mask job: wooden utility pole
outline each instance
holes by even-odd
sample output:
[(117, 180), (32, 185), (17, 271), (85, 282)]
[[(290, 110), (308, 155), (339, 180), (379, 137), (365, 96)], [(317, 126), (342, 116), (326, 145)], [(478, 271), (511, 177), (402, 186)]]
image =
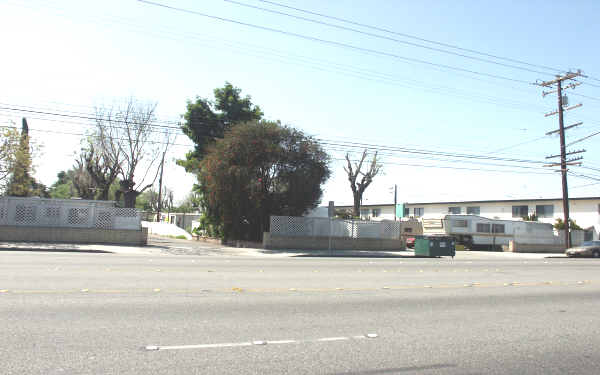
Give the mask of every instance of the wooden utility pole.
[(162, 186), (163, 176), (164, 162), (166, 151), (166, 149), (163, 153), (161, 161), (161, 167), (159, 181), (159, 190), (158, 194), (157, 211), (157, 222), (160, 222), (160, 218), (162, 207)]
[(394, 221), (398, 220), (397, 219), (397, 184), (395, 184), (394, 187)]
[[(558, 107), (556, 111), (545, 114), (546, 117), (558, 114), (559, 125), (559, 129), (546, 133), (548, 135), (559, 132), (560, 142), (560, 154), (556, 155), (548, 156), (547, 159), (556, 157), (560, 157), (560, 163), (552, 163), (545, 166), (549, 167), (560, 166), (562, 178), (563, 207), (565, 231), (565, 245), (567, 249), (571, 247), (569, 224), (569, 202), (568, 198), (567, 165), (581, 165), (580, 160), (584, 157), (576, 157), (567, 161), (567, 155), (584, 152), (585, 150), (571, 152), (567, 152), (565, 138), (565, 129), (571, 128), (582, 124), (581, 122), (565, 127), (563, 119), (563, 112), (583, 106), (581, 103), (570, 107), (564, 107), (569, 104), (564, 102), (566, 97), (563, 97), (563, 81), (572, 80), (577, 77), (584, 77), (580, 70), (576, 72), (569, 72), (563, 75), (557, 75), (554, 80), (538, 83), (539, 86), (546, 87), (552, 87), (556, 84), (556, 90), (541, 93), (544, 97), (549, 94), (556, 92), (558, 97)], [(564, 89), (577, 87), (582, 83), (578, 82), (573, 82), (564, 87)]]

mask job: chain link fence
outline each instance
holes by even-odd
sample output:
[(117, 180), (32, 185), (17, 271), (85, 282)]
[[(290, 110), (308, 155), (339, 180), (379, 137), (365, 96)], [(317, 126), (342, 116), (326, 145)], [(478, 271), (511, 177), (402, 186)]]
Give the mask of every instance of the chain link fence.
[(303, 237), (322, 237), (359, 238), (400, 239), (401, 235), (401, 223), (396, 221), (375, 221), (345, 220), (324, 218), (306, 217), (278, 216), (271, 216), (270, 221), (270, 232), (272, 236)]
[(114, 202), (106, 201), (72, 200), (34, 198), (2, 197), (0, 201), (0, 225), (11, 226), (50, 227), (85, 228), (141, 230), (141, 216), (135, 208), (119, 208), (114, 206)]

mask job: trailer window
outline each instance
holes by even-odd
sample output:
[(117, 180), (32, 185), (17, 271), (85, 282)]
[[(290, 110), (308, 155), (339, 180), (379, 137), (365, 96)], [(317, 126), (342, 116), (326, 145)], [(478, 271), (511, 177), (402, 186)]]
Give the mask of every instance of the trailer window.
[(503, 224), (493, 224), (492, 227), (492, 233), (505, 233), (505, 225)]
[(452, 220), (452, 227), (457, 228), (466, 228), (468, 227), (468, 223), (467, 220)]
[(490, 233), (490, 224), (478, 223), (476, 228), (477, 230), (477, 232), (484, 233)]

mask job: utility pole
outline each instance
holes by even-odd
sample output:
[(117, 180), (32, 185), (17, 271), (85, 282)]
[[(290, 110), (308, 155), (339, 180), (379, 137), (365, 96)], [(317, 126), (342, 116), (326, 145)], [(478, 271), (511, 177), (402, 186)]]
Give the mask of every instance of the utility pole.
[(394, 187), (394, 221), (398, 220), (397, 219), (397, 184), (395, 184)]
[(166, 149), (163, 153), (161, 161), (161, 168), (159, 180), (159, 190), (158, 194), (157, 213), (157, 222), (160, 222), (160, 216), (162, 208), (162, 186), (163, 176), (164, 162), (166, 151)]
[(560, 157), (560, 163), (551, 163), (544, 166), (551, 167), (560, 166), (562, 178), (563, 207), (565, 231), (565, 244), (566, 248), (571, 248), (569, 225), (569, 201), (568, 199), (567, 166), (572, 165), (581, 165), (580, 160), (584, 158), (582, 156), (567, 160), (567, 155), (585, 152), (585, 150), (581, 150), (573, 152), (567, 152), (565, 138), (565, 130), (582, 124), (581, 122), (565, 127), (563, 119), (563, 112), (581, 107), (582, 103), (568, 107), (568, 98), (563, 96), (562, 91), (569, 88), (573, 89), (581, 84), (581, 82), (574, 82), (570, 83), (563, 88), (563, 81), (572, 80), (577, 77), (585, 77), (579, 69), (577, 72), (569, 72), (563, 75), (557, 75), (554, 80), (537, 83), (537, 85), (547, 88), (552, 87), (556, 84), (556, 90), (552, 90), (548, 92), (542, 92), (543, 97), (549, 94), (556, 92), (558, 97), (558, 107), (556, 111), (545, 114), (546, 117), (558, 114), (559, 125), (559, 129), (546, 133), (548, 135), (559, 132), (560, 142), (560, 154), (546, 157), (548, 159), (556, 157)]

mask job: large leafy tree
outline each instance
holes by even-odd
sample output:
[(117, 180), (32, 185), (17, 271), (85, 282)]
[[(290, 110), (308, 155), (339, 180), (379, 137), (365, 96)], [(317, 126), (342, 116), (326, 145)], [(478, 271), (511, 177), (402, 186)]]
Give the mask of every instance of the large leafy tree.
[(184, 167), (187, 172), (196, 172), (198, 168), (198, 162), (205, 156), (208, 146), (224, 136), (225, 132), (229, 130), (235, 125), (239, 123), (258, 120), (262, 118), (263, 114), (260, 108), (252, 103), (250, 96), (241, 97), (241, 89), (235, 87), (227, 81), (223, 87), (214, 90), (214, 100), (197, 97), (195, 101), (188, 101), (182, 130), (195, 144), (194, 150), (188, 153), (185, 160), (179, 160), (178, 164)]
[(223, 139), (218, 140), (207, 148), (207, 153), (200, 163), (198, 175), (199, 185), (205, 199), (207, 216), (211, 219), (211, 223), (220, 223), (224, 239), (261, 240), (263, 232), (269, 230), (269, 215), (285, 215), (296, 216), (301, 215), (318, 204), (322, 195), (321, 186), (330, 175), (328, 156), (317, 142), (300, 131), (277, 122), (255, 121), (238, 125), (226, 132)]

